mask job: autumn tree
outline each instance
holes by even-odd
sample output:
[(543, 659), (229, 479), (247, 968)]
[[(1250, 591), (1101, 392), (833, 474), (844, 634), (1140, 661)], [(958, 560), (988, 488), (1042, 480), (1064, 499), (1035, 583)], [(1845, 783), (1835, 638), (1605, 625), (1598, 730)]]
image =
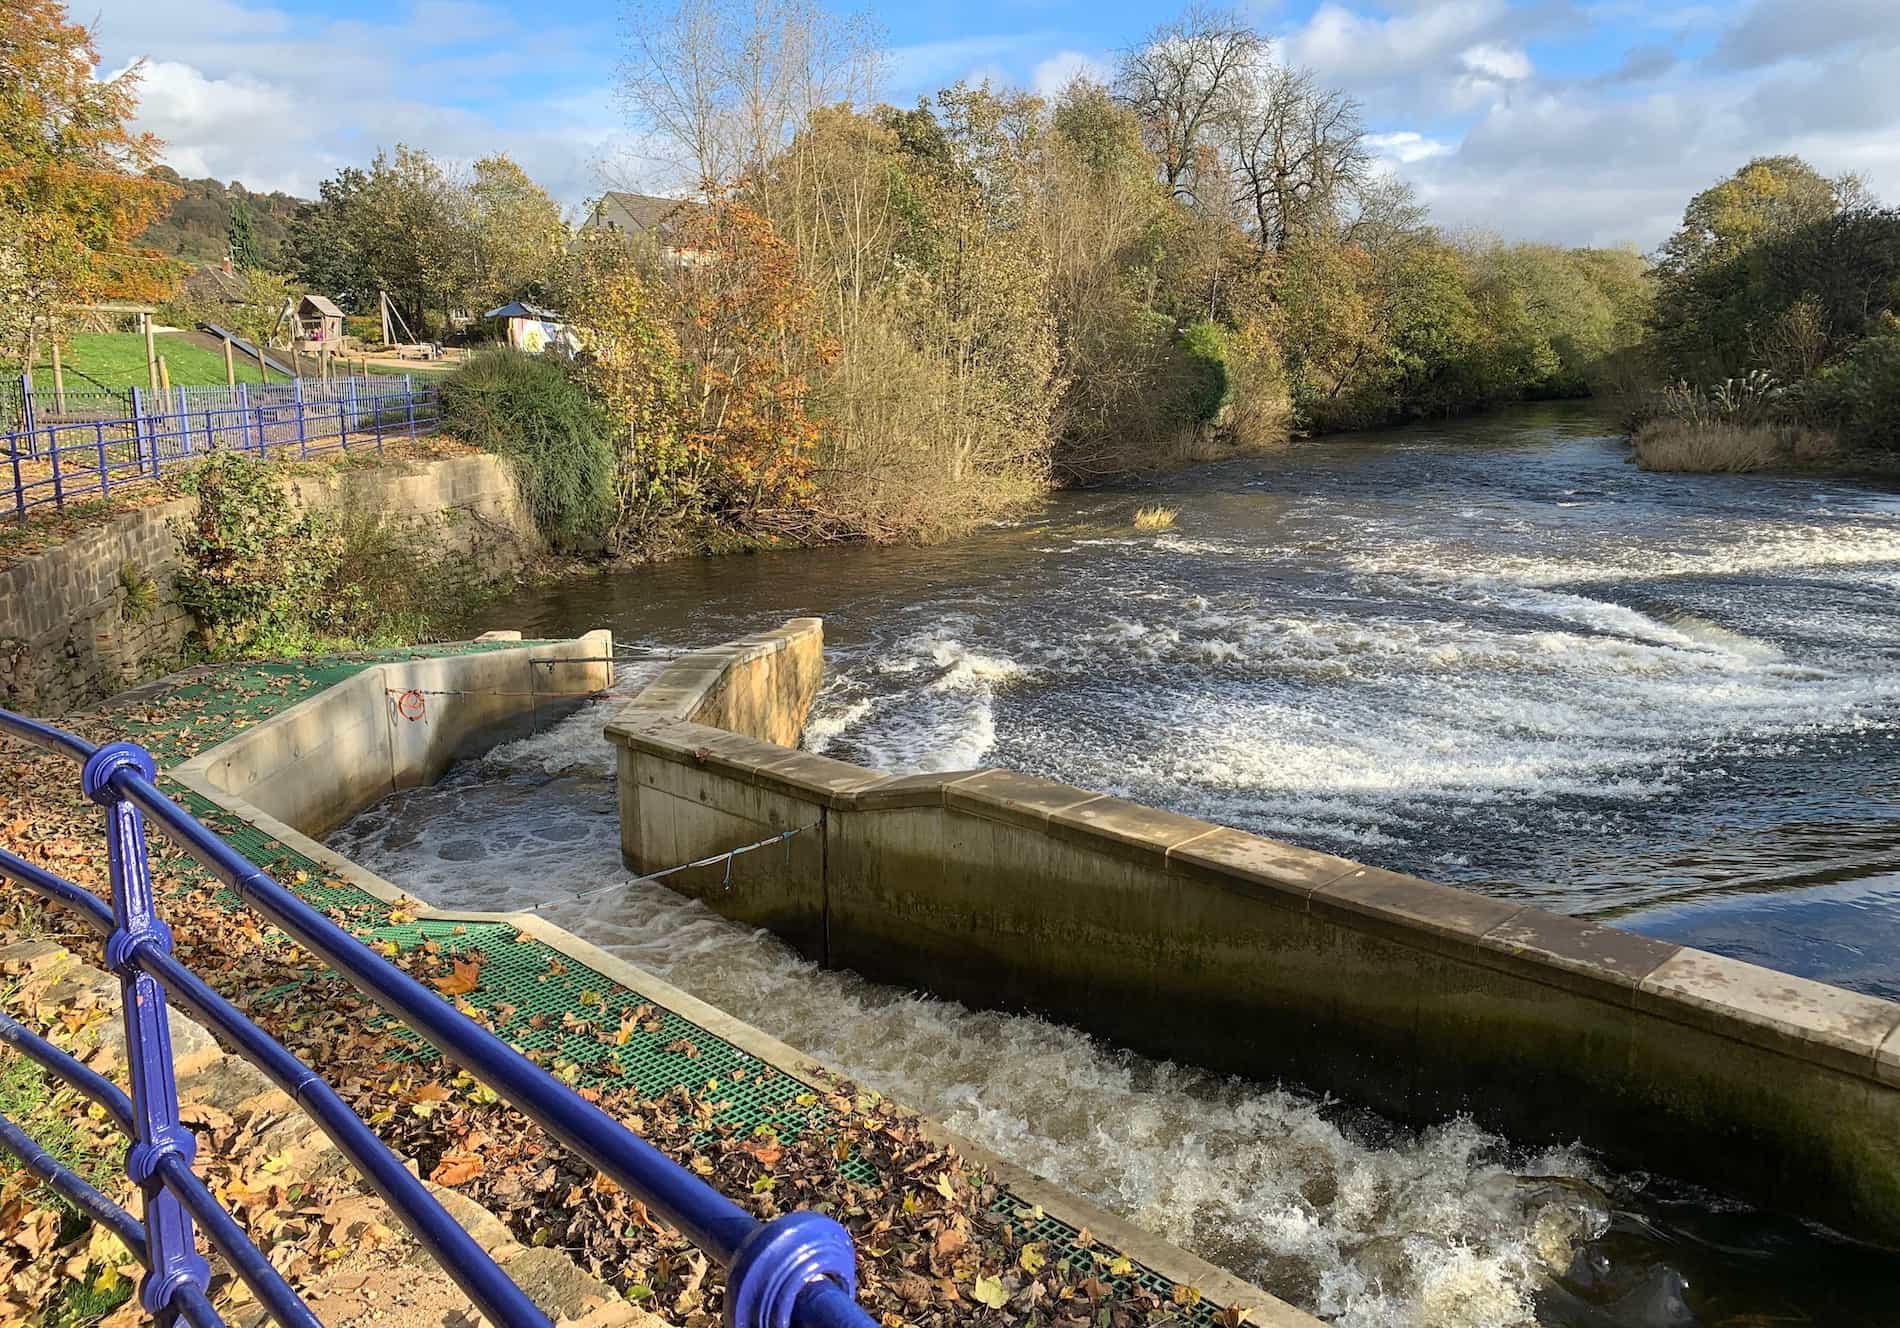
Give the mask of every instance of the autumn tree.
[(175, 190), (145, 173), (156, 164), (160, 143), (130, 129), (141, 71), (136, 65), (108, 81), (94, 78), (99, 59), (90, 30), (70, 21), (60, 0), (11, 0), (0, 12), (0, 212), (8, 217), (0, 242), (0, 354), (33, 364), (45, 339), (64, 328), (73, 307), (108, 297), (156, 299), (176, 277), (176, 267), (131, 243), (165, 207)]
[(467, 217), (472, 242), (476, 302), (486, 308), (524, 297), (539, 298), (552, 278), (568, 239), (568, 230), (558, 204), (510, 158), (502, 153), (476, 161), (469, 181)]
[(1196, 194), (1196, 176), (1209, 169), (1212, 140), (1231, 117), (1269, 55), (1269, 43), (1242, 14), (1195, 3), (1178, 18), (1153, 29), (1139, 44), (1123, 53), (1116, 80), (1116, 93), (1135, 114), (1165, 186), (1178, 198)]

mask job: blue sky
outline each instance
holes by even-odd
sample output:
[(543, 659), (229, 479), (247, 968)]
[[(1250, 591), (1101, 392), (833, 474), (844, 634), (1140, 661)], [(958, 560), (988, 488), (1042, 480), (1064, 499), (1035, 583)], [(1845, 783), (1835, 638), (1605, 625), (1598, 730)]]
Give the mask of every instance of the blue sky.
[[(1900, 0), (1289, 0), (1247, 7), (1280, 55), (1357, 96), (1386, 167), (1413, 182), (1444, 227), (1561, 242), (1655, 246), (1667, 233), (1689, 195), (1755, 154), (1798, 150), (1826, 172), (1860, 171), (1880, 196), (1900, 203)], [(624, 36), (616, 0), (394, 0), (79, 0), (75, 14), (93, 15), (107, 69), (149, 61), (141, 122), (165, 139), (178, 170), (310, 194), (321, 178), (399, 140), (460, 161), (505, 149), (565, 203), (576, 207), (604, 185), (664, 184), (626, 149), (633, 140), (612, 94)], [(1078, 70), (1107, 70), (1120, 50), (1176, 8), (1073, 0), (976, 0), (952, 5), (873, 4), (888, 49), (883, 99), (905, 103), (959, 77), (1053, 90)]]

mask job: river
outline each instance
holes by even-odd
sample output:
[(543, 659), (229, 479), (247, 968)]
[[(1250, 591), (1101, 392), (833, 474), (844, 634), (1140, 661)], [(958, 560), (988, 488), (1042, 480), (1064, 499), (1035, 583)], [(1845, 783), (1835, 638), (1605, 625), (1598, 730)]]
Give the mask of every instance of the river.
[[(1587, 409), (1541, 406), (1458, 423), (1307, 443), (1273, 457), (1205, 466), (1139, 490), (1060, 495), (1032, 516), (942, 548), (836, 549), (686, 561), (540, 588), (483, 611), (483, 622), (552, 637), (601, 626), (656, 653), (721, 640), (802, 613), (826, 618), (828, 678), (806, 742), (817, 751), (893, 770), (1008, 766), (1900, 999), (1900, 493), (1843, 479), (1649, 476)], [(550, 907), (547, 915), (1090, 1197), (1343, 1325), (1890, 1323), (1900, 1261), (1656, 1177), (1611, 1172), (1577, 1147), (1533, 1154), (1459, 1120), (1413, 1133), (1301, 1094), (1130, 1056), (1062, 1026), (962, 1008), (811, 968), (772, 939), (729, 924), (660, 888)], [(608, 757), (596, 707), (358, 816), (332, 842), (370, 867), (446, 907), (510, 908), (621, 880)], [(1172, 530), (1136, 532), (1136, 506), (1177, 508)]]

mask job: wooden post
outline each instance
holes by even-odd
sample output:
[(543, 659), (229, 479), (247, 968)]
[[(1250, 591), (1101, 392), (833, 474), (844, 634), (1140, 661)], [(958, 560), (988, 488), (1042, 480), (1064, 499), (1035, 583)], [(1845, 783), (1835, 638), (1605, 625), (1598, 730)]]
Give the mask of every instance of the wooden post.
[(304, 368), (300, 350), (293, 344), (291, 350), (294, 374), (300, 382), (304, 376)]
[(51, 360), (55, 397), (55, 409), (57, 413), (64, 414), (66, 409), (61, 352), (59, 343), (55, 338), (51, 345)]
[(171, 386), (166, 358), (162, 355), (157, 357), (157, 364), (160, 382), (160, 389), (161, 393), (168, 396), (170, 394)]
[(157, 392), (160, 386), (152, 314), (141, 314), (148, 364), (149, 386), (153, 392)]
[(389, 303), (386, 291), (379, 289), (379, 312), (381, 324), (382, 344), (386, 347), (394, 342), (390, 324)]
[(259, 366), (261, 381), (265, 386), (270, 383), (270, 373), (265, 350), (260, 346), (253, 345), (253, 350)]
[(224, 339), (223, 347), (228, 389), (235, 389), (236, 381), (233, 351), (233, 342), (227, 335)]

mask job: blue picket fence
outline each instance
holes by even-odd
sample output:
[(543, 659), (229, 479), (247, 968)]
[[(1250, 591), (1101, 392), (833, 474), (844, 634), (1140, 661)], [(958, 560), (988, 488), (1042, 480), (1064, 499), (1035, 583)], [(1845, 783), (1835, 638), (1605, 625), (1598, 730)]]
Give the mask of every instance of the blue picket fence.
[(70, 393), (57, 402), (35, 394), (29, 380), (22, 380), (18, 417), (0, 437), (0, 453), (11, 473), (0, 474), (0, 483), (11, 483), (11, 506), (17, 519), (40, 507), (63, 510), (68, 504), (108, 496), (129, 485), (157, 480), (218, 448), (299, 459), (354, 447), (382, 448), (387, 440), (432, 434), (439, 426), (438, 392), (405, 376), (206, 387), (180, 387), (156, 394), (132, 388), (123, 408), (115, 394), (96, 404)]
[(167, 1012), (168, 996), (211, 1028), (306, 1111), (489, 1321), (503, 1328), (550, 1328), (548, 1319), (320, 1075), (258, 1027), (175, 957), (153, 888), (144, 829), (147, 817), (259, 913), (697, 1245), (728, 1271), (724, 1321), (729, 1328), (876, 1328), (856, 1299), (856, 1252), (844, 1227), (826, 1214), (798, 1210), (764, 1224), (345, 931), (242, 856), (158, 789), (152, 756), (132, 742), (98, 746), (50, 725), (0, 709), (0, 731), (66, 756), (79, 765), (82, 791), (104, 808), (112, 903), (1, 848), (0, 874), (88, 921), (105, 938), (105, 963), (121, 980), (130, 1095), (13, 1019), (0, 1015), (0, 1039), (99, 1105), (132, 1140), (125, 1168), (144, 1195), (142, 1220), (134, 1217), (36, 1145), (17, 1125), (0, 1115), (0, 1148), (120, 1237), (147, 1269), (139, 1288), (141, 1305), (163, 1325), (223, 1328), (207, 1294), (210, 1268), (198, 1249), (197, 1226), (276, 1322), (290, 1328), (318, 1328), (316, 1318), (191, 1169), (196, 1139), (180, 1119)]

